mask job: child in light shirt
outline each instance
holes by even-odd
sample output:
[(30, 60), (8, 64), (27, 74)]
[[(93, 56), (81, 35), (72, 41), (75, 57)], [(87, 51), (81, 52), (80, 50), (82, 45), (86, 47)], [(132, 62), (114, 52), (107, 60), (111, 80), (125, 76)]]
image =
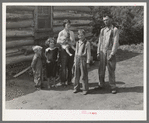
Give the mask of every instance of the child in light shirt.
[(33, 73), (35, 85), (36, 88), (39, 89), (41, 88), (42, 78), (42, 55), (41, 57), (42, 51), (42, 47), (37, 45), (38, 46), (33, 46), (33, 50), (35, 54), (34, 55), (32, 61), (31, 66)]
[(82, 29), (81, 28), (78, 32), (78, 35), (79, 41), (76, 42), (76, 48), (75, 53), (74, 64), (75, 68), (74, 73), (74, 81), (75, 79), (74, 86), (74, 93), (76, 93), (80, 91), (80, 81), (82, 84), (83, 89), (83, 93), (85, 96), (88, 92), (89, 87), (88, 86), (88, 70), (91, 57), (91, 50), (89, 41), (86, 40), (85, 35), (85, 31)]

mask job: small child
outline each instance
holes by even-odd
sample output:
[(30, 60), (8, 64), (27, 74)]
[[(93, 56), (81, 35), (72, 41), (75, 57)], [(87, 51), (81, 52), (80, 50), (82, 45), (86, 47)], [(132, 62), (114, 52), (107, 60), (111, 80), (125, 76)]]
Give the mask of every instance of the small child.
[(79, 41), (76, 42), (76, 48), (74, 60), (74, 64), (75, 68), (74, 73), (74, 93), (80, 92), (79, 91), (80, 89), (80, 85), (79, 80), (82, 84), (83, 89), (83, 93), (85, 96), (88, 92), (88, 72), (87, 68), (89, 68), (89, 66), (91, 55), (91, 50), (89, 41), (86, 40), (85, 35), (85, 31), (83, 29), (79, 29), (81, 30), (78, 30), (78, 35)]
[(42, 47), (40, 46), (33, 46), (32, 48), (35, 54), (34, 55), (32, 61), (31, 66), (33, 73), (34, 77), (35, 87), (39, 90), (41, 88), (42, 78), (42, 61), (41, 57), (43, 56), (41, 56), (42, 52)]
[(52, 88), (51, 87), (50, 80), (53, 81), (54, 85), (52, 86), (56, 87), (56, 79), (55, 81), (56, 77), (57, 63), (58, 59), (58, 55), (60, 53), (58, 53), (59, 51), (57, 47), (55, 47), (56, 41), (55, 42), (54, 37), (53, 39), (51, 38), (49, 38), (46, 43), (49, 45), (48, 49), (47, 47), (45, 51), (46, 63), (46, 70), (48, 82), (47, 85), (48, 85), (48, 89)]
[(63, 43), (61, 45), (62, 48), (65, 49), (69, 56), (70, 56), (74, 55), (70, 53), (69, 48), (68, 42), (70, 39), (70, 34), (68, 32), (67, 36), (64, 36), (64, 35), (59, 39), (63, 41)]

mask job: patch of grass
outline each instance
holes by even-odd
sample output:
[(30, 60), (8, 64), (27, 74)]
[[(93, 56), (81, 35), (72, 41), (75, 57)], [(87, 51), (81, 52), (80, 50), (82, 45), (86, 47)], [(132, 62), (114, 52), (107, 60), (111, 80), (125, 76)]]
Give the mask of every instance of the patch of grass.
[(127, 51), (125, 50), (137, 53), (143, 53), (144, 45), (145, 44), (141, 43), (139, 44), (126, 45), (122, 45), (118, 48), (120, 49), (123, 50)]

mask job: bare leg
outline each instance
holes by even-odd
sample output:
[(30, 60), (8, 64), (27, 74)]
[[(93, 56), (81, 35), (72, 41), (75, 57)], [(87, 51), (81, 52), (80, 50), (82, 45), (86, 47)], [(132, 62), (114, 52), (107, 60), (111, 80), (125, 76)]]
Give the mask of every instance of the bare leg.
[(68, 47), (65, 49), (67, 53), (71, 56), (74, 55), (69, 52), (69, 48)]

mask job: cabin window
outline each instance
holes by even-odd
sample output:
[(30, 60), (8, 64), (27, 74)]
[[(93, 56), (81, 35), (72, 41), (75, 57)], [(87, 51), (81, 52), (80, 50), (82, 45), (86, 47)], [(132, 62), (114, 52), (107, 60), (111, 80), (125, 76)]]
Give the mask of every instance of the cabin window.
[(52, 9), (51, 6), (37, 6), (36, 11), (36, 21), (35, 19), (36, 23), (36, 30), (51, 29), (52, 27), (52, 21), (51, 23), (52, 18), (52, 14), (50, 13), (52, 13)]

